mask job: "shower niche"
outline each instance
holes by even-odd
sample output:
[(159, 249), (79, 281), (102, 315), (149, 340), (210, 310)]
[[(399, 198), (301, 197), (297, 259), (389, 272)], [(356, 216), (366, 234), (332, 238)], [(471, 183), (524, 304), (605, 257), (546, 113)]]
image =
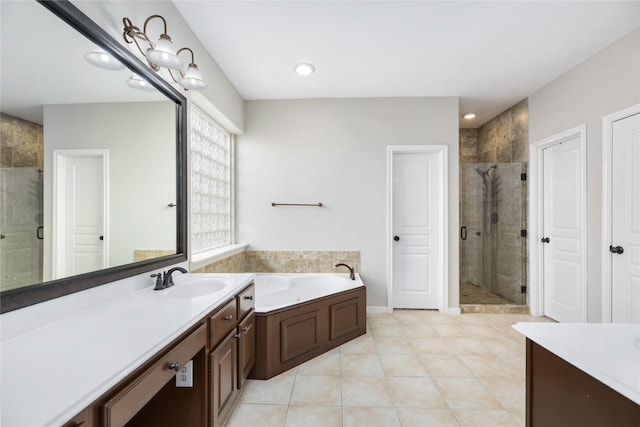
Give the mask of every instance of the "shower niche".
[(508, 163), (460, 163), (460, 304), (526, 304), (526, 164), (521, 162)]

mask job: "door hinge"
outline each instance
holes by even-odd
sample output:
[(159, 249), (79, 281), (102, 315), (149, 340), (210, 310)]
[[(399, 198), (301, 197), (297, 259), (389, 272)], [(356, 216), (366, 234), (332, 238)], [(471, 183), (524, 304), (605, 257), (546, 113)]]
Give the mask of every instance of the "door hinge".
[(521, 230), (520, 231), (520, 237), (522, 237), (526, 238), (527, 236), (527, 230), (525, 229)]
[(520, 287), (521, 293), (526, 294), (527, 292), (527, 286), (522, 286)]
[(521, 181), (526, 181), (527, 179), (527, 174), (525, 173), (521, 173), (520, 176)]

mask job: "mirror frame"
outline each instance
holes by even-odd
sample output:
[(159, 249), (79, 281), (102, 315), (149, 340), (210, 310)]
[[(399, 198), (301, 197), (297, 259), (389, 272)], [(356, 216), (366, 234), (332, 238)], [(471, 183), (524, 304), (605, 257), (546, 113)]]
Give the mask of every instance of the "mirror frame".
[(92, 272), (0, 292), (0, 313), (4, 313), (70, 294), (171, 265), (187, 260), (187, 150), (187, 104), (186, 97), (152, 70), (123, 45), (67, 0), (36, 0), (44, 7), (60, 18), (64, 22), (117, 59), (132, 71), (149, 81), (158, 91), (175, 103), (176, 107), (176, 201), (177, 205), (176, 254), (99, 270)]

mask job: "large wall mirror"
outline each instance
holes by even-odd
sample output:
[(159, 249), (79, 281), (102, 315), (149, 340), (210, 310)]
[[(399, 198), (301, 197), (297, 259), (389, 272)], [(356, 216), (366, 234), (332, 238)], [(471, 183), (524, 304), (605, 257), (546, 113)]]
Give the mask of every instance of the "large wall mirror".
[[(67, 1), (0, 2), (2, 52), (0, 76), (0, 102), (2, 133), (0, 180), (0, 307), (2, 313), (186, 260), (186, 98), (157, 75), (123, 46)], [(85, 59), (85, 53), (106, 52), (121, 63), (121, 69), (109, 70), (95, 66)], [(149, 83), (149, 90), (136, 89), (125, 83), (134, 74)]]

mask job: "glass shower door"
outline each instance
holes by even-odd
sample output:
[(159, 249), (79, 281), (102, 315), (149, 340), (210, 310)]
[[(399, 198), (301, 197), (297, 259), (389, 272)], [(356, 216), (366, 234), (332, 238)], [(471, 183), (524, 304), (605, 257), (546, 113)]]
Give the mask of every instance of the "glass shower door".
[[(461, 163), (460, 168), (460, 226), (467, 228), (461, 230), (460, 259), (460, 277), (461, 289), (467, 289), (461, 293), (461, 302), (472, 304), (485, 303), (526, 304), (526, 294), (522, 291), (526, 283), (526, 233), (521, 232), (526, 229), (526, 181), (522, 180), (525, 165), (521, 163)], [(475, 296), (479, 297), (477, 301), (471, 300)]]
[(43, 234), (42, 224), (43, 218), (43, 210), (42, 193), (43, 185), (42, 170), (35, 168), (0, 168), (0, 290), (6, 290), (37, 283), (42, 282)]

